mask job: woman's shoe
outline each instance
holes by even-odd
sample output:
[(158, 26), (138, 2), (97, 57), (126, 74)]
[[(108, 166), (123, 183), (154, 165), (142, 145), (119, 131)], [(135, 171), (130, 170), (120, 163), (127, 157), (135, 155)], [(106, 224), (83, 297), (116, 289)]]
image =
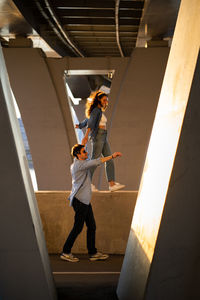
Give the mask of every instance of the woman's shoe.
[(115, 182), (116, 183), (112, 186), (109, 186), (109, 191), (112, 192), (122, 189), (126, 186), (119, 183)]
[(95, 192), (100, 191), (94, 186), (96, 185), (91, 184), (91, 188), (92, 192)]

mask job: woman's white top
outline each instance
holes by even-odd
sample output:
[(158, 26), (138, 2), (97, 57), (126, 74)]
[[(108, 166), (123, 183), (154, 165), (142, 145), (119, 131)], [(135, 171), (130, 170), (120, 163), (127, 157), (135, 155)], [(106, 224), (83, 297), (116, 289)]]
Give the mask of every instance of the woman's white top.
[(99, 126), (105, 126), (106, 128), (107, 119), (105, 115), (104, 114), (103, 112), (102, 115), (101, 119), (99, 123)]

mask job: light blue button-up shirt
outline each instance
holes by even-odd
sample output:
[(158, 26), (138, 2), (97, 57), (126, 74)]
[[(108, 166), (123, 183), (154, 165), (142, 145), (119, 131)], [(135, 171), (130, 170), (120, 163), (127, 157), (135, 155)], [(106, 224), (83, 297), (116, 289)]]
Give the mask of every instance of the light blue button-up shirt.
[(79, 160), (76, 158), (74, 158), (74, 161), (70, 168), (71, 173), (72, 177), (72, 190), (70, 195), (68, 199), (70, 200), (70, 207), (72, 204), (74, 196), (75, 197), (80, 201), (85, 204), (89, 205), (91, 198), (92, 194), (91, 187), (91, 181), (90, 168), (96, 166), (100, 165), (102, 163), (101, 158), (99, 158), (91, 160)]

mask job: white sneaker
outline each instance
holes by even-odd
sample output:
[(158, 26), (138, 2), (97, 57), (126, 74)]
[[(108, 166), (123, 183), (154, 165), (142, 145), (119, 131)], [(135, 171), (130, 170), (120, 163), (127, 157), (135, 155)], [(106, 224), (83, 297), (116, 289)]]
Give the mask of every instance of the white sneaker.
[(119, 183), (115, 182), (116, 183), (112, 186), (109, 186), (109, 191), (112, 192), (122, 189), (126, 186)]
[(97, 254), (91, 255), (89, 259), (90, 259), (90, 261), (105, 260), (110, 256), (108, 254), (104, 254), (100, 252), (95, 253)]
[(91, 188), (92, 192), (95, 192), (100, 191), (94, 186), (96, 185), (91, 184)]
[(75, 257), (72, 253), (66, 254), (67, 253), (62, 253), (60, 256), (60, 257), (62, 260), (66, 260), (70, 262), (78, 262), (79, 260), (79, 258)]

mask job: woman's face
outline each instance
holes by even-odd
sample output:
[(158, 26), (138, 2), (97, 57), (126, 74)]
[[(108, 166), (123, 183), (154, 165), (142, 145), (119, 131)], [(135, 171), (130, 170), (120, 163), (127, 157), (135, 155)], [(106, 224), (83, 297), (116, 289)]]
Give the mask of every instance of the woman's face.
[(107, 96), (104, 96), (100, 99), (101, 103), (101, 107), (105, 110), (107, 108), (108, 104), (108, 97)]

